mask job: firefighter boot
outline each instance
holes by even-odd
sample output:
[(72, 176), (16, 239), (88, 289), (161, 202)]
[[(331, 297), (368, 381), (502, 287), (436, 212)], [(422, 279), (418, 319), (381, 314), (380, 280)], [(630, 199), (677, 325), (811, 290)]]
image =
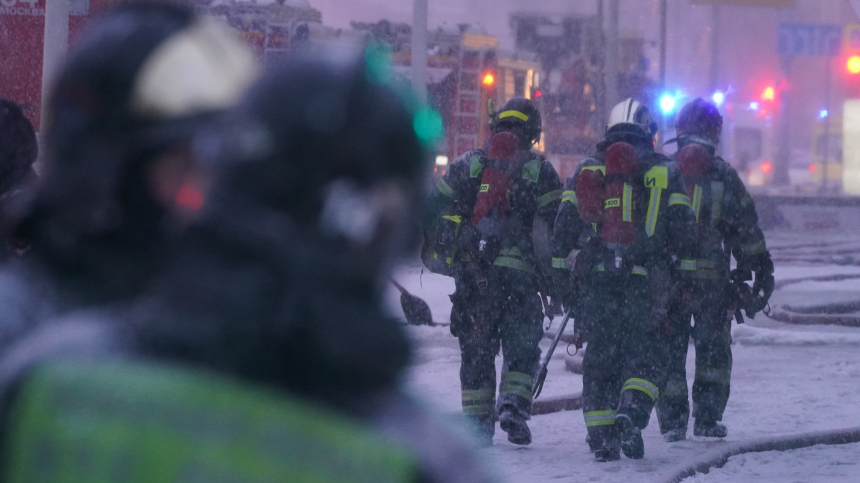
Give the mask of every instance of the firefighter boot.
[(681, 428), (676, 428), (663, 432), (662, 435), (665, 441), (670, 443), (673, 442), (682, 441), (686, 439), (687, 427)]
[(508, 433), (508, 441), (514, 444), (521, 445), (529, 445), (532, 441), (531, 432), (526, 422), (526, 418), (522, 412), (511, 406), (504, 406), (499, 415), (499, 420), (501, 429)]
[(727, 436), (727, 430), (726, 426), (715, 421), (704, 419), (696, 419), (694, 425), (694, 435), (700, 437), (719, 438), (723, 438)]
[(641, 435), (641, 430), (631, 421), (630, 417), (625, 414), (618, 414), (615, 418), (615, 423), (621, 442), (621, 450), (625, 456), (631, 459), (641, 459), (644, 455), (644, 442)]
[(588, 430), (586, 441), (597, 462), (604, 462), (620, 460), (620, 447), (616, 428), (614, 424), (591, 427)]

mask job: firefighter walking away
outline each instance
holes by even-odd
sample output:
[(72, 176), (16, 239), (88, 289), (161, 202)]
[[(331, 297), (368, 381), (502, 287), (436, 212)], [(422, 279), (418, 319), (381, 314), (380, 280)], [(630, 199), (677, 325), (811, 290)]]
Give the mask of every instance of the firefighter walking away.
[[(734, 168), (715, 154), (722, 129), (722, 118), (715, 105), (700, 99), (696, 99), (682, 108), (677, 121), (678, 151), (674, 156), (683, 175), (696, 219), (695, 230), (697, 245), (695, 280), (686, 297), (678, 296), (670, 305), (671, 332), (667, 338), (668, 371), (665, 389), (657, 405), (657, 414), (661, 432), (667, 441), (685, 440), (690, 411), (685, 367), (689, 340), (692, 334), (696, 352), (696, 369), (692, 391), (694, 426), (694, 435), (704, 437), (725, 437), (728, 429), (720, 423), (729, 397), (732, 360), (730, 327), (733, 314), (742, 323), (740, 309), (744, 309), (749, 317), (764, 309), (774, 288), (773, 266), (758, 219), (753, 201)], [(756, 277), (751, 294), (744, 283), (751, 279), (754, 272)], [(730, 272), (730, 258), (733, 254), (738, 267)]]
[[(531, 391), (540, 355), (538, 344), (543, 334), (541, 293), (546, 300), (550, 271), (550, 235), (561, 196), (561, 182), (552, 164), (530, 150), (541, 136), (541, 116), (536, 107), (526, 98), (513, 98), (492, 115), (492, 137), (486, 148), (467, 152), (453, 162), (448, 172), (439, 180), (432, 204), (433, 224), (428, 229), (423, 257), (430, 269), (454, 277), (456, 290), (452, 296), (451, 333), (459, 339), (461, 354), (460, 376), (463, 412), (483, 446), (492, 445), (496, 418), (512, 443), (527, 446), (533, 440), (527, 422), (530, 417), (532, 401)], [(504, 359), (497, 399), (495, 358), (501, 348)]]
[(644, 457), (644, 445), (641, 435), (662, 387), (661, 329), (665, 319), (667, 294), (674, 288), (669, 275), (675, 266), (689, 273), (694, 268), (692, 231), (693, 215), (679, 172), (666, 157), (653, 151), (653, 142), (656, 126), (647, 107), (631, 98), (615, 106), (611, 112), (605, 139), (597, 145), (597, 152), (582, 162), (566, 182), (553, 237), (553, 262), (559, 283), (563, 284), (565, 303), (576, 310), (578, 326), (588, 343), (583, 363), (583, 411), (588, 433), (587, 441), (597, 461), (617, 460), (621, 451), (629, 458), (638, 459)]

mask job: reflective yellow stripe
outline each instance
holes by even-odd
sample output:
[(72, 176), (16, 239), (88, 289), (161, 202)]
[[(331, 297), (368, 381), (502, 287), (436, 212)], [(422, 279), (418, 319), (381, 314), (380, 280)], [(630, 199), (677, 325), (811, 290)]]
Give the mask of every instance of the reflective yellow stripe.
[(587, 427), (601, 426), (606, 425), (615, 425), (614, 419), (616, 414), (616, 410), (605, 410), (603, 411), (592, 411), (583, 413), (584, 419)]
[(757, 255), (763, 253), (767, 250), (766, 248), (765, 239), (760, 240), (752, 243), (741, 245), (741, 249), (745, 255), (750, 256)]
[(711, 226), (716, 226), (721, 216), (722, 203), (724, 192), (724, 183), (716, 181), (711, 181), (711, 201), (712, 205), (711, 212)]
[(561, 199), (562, 195), (562, 190), (555, 190), (548, 192), (538, 198), (537, 203), (537, 209), (539, 209), (554, 201)]
[(573, 204), (578, 207), (578, 199), (577, 199), (575, 191), (571, 190), (567, 191), (563, 191), (562, 197), (561, 200), (562, 203), (567, 202), (569, 202)]
[(488, 399), (493, 400), (495, 396), (495, 392), (493, 388), (487, 388), (483, 389), (471, 390), (466, 389), (462, 390), (462, 400), (465, 402), (479, 401)]
[(680, 260), (679, 268), (680, 270), (689, 271), (695, 271), (697, 268), (697, 264), (696, 260)]
[(659, 390), (656, 385), (646, 380), (637, 378), (631, 378), (626, 381), (622, 389), (622, 393), (628, 390), (637, 390), (646, 393), (655, 402), (659, 396)]
[(605, 166), (601, 165), (597, 165), (593, 166), (586, 166), (582, 167), (582, 171), (601, 171), (605, 176)]
[(505, 111), (499, 114), (499, 119), (504, 119), (508, 117), (514, 117), (519, 119), (523, 121), (528, 121), (529, 117), (523, 113), (518, 111), (512, 110), (508, 110), (510, 111)]
[(684, 205), (692, 208), (689, 197), (683, 194), (677, 193), (671, 193), (669, 200), (669, 206), (678, 205)]
[(692, 203), (692, 208), (695, 213), (696, 218), (696, 222), (698, 222), (700, 213), (702, 198), (702, 189), (700, 185), (695, 185), (694, 189), (694, 193)]
[(445, 215), (441, 218), (446, 219), (452, 221), (459, 224), (462, 220), (460, 216), (452, 215)]
[(696, 260), (696, 271), (694, 275), (695, 278), (707, 280), (719, 279), (724, 270), (720, 270), (721, 264), (720, 262), (714, 260), (704, 259)]
[(528, 180), (533, 183), (537, 183), (540, 175), (542, 164), (540, 159), (532, 159), (524, 165), (522, 171), (522, 178)]
[(522, 257), (522, 253), (519, 247), (515, 246), (509, 248), (500, 250), (500, 254), (504, 256), (507, 256), (517, 258)]
[(622, 217), (622, 221), (627, 222), (632, 222), (632, 186), (624, 182), (623, 191), (622, 204), (623, 210)]
[(475, 154), (470, 159), (470, 178), (477, 178), (481, 173), (483, 169), (484, 165), (480, 161), (482, 156)]
[(649, 205), (646, 217), (646, 233), (649, 237), (653, 236), (655, 232), (661, 199), (662, 192), (662, 188), (651, 188), (650, 193)]
[(664, 166), (654, 166), (647, 171), (644, 176), (644, 183), (647, 188), (651, 188), (668, 189), (668, 168)]
[[(649, 272), (648, 272), (647, 268), (643, 267), (644, 266), (635, 265), (630, 272), (633, 274), (643, 276), (648, 276)], [(595, 269), (598, 272), (605, 272), (605, 267), (603, 263), (599, 262)]]
[(493, 265), (498, 266), (520, 270), (532, 274), (536, 274), (531, 264), (520, 259), (503, 256), (499, 256), (494, 261)]
[(453, 198), (455, 194), (454, 190), (450, 186), (443, 178), (440, 178), (436, 185), (436, 186), (440, 193), (450, 198)]
[(552, 264), (553, 268), (566, 269), (566, 259), (562, 258), (554, 258), (556, 257), (552, 258)]
[(531, 402), (532, 396), (533, 375), (517, 372), (505, 372), (502, 376), (499, 390), (500, 394), (514, 394), (524, 398)]

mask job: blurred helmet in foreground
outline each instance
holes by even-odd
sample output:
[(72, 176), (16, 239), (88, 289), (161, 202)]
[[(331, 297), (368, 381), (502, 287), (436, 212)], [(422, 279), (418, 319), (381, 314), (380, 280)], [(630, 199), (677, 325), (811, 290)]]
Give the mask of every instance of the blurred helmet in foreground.
[(723, 120), (718, 109), (715, 105), (700, 98), (696, 98), (691, 102), (687, 104), (680, 110), (676, 123), (677, 136), (698, 136), (703, 138), (715, 147), (719, 143), (722, 127)]
[(353, 252), (351, 257), (364, 260), (376, 271), (381, 258), (401, 254), (412, 244), (417, 242), (419, 207), (423, 197), (424, 178), (429, 172), (428, 158), (422, 142), (427, 119), (410, 107), (409, 97), (386, 81), (384, 61), (370, 50), (363, 56), (351, 51), (325, 51), (297, 54), (262, 77), (239, 106), (237, 116), (217, 138), (227, 138), (223, 148), (215, 149), (225, 166), (216, 186), (261, 208), (287, 214), (304, 233), (330, 241)]
[(496, 133), (504, 131), (512, 132), (520, 138), (527, 148), (540, 140), (542, 129), (542, 124), (541, 115), (539, 111), (530, 100), (522, 97), (514, 97), (507, 102), (497, 112), (493, 120), (492, 131)]
[(112, 238), (111, 247), (126, 244), (143, 245), (157, 234), (166, 207), (156, 199), (151, 183), (161, 174), (153, 172), (152, 162), (170, 155), (188, 165), (187, 147), (195, 131), (212, 116), (235, 103), (257, 74), (257, 67), (249, 51), (223, 27), (194, 13), (192, 8), (174, 3), (134, 2), (116, 5), (87, 25), (58, 75), (49, 102), (46, 139), (48, 162), (45, 184), (24, 227), (55, 250), (71, 255), (89, 240)]
[(611, 111), (606, 129), (607, 133), (629, 133), (650, 140), (657, 132), (657, 124), (654, 120), (648, 107), (633, 98), (629, 98), (617, 104)]

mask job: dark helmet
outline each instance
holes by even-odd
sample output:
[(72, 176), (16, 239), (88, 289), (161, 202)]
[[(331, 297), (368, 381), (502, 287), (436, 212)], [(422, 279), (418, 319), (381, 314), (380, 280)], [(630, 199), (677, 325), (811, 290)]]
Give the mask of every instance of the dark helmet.
[(676, 123), (677, 137), (688, 136), (698, 136), (703, 138), (714, 146), (719, 143), (722, 127), (723, 120), (718, 109), (715, 105), (700, 98), (696, 98), (691, 102), (687, 104), (680, 110)]
[(11, 101), (0, 98), (0, 196), (4, 195), (31, 175), (32, 166), (38, 155), (38, 146), (34, 130), (32, 125), (18, 105)]
[(542, 130), (542, 125), (541, 116), (539, 111), (530, 100), (522, 97), (514, 97), (498, 110), (492, 121), (492, 131), (494, 134), (499, 132), (506, 131), (514, 133), (525, 143), (527, 148), (539, 141)]
[[(373, 53), (362, 56), (337, 52), (298, 53), (260, 79), (237, 109), (238, 119), (231, 119), (220, 138), (227, 138), (226, 146), (216, 149), (224, 163), (224, 171), (213, 189), (213, 196), (218, 196), (217, 187), (267, 209), (284, 213), (307, 233), (314, 232), (330, 240), (345, 241), (347, 249), (370, 250), (378, 254), (398, 252), (412, 230), (402, 225), (404, 217), (417, 224), (417, 211), (429, 166), (421, 137), (428, 126), (422, 111), (414, 112), (404, 100), (404, 93), (387, 84), (380, 76), (380, 66)], [(379, 256), (372, 256), (371, 265), (378, 266)], [(390, 238), (399, 238), (394, 248)]]
[(143, 247), (158, 238), (166, 207), (155, 199), (149, 182), (152, 176), (150, 163), (166, 153), (181, 150), (202, 122), (235, 102), (253, 78), (257, 67), (244, 46), (213, 21), (197, 16), (191, 7), (172, 3), (136, 2), (120, 4), (89, 23), (61, 68), (50, 97), (46, 122), (47, 171), (44, 183), (32, 209), (20, 227), (21, 233), (34, 239), (57, 261), (80, 264), (81, 260), (103, 255), (105, 243), (117, 252), (144, 251)]

